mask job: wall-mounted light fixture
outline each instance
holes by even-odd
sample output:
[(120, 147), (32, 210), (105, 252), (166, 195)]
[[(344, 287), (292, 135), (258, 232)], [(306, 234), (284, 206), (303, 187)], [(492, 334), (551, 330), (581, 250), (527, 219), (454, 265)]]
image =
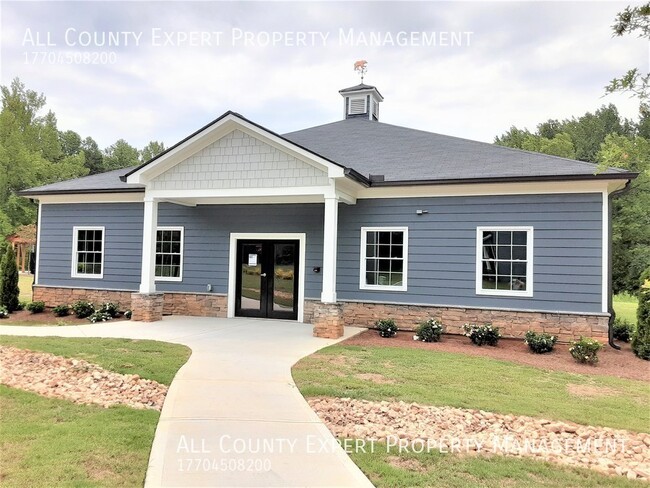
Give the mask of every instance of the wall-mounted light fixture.
[(417, 211), (416, 209), (416, 214), (419, 215), (427, 214), (429, 213), (428, 210), (422, 210), (418, 209)]

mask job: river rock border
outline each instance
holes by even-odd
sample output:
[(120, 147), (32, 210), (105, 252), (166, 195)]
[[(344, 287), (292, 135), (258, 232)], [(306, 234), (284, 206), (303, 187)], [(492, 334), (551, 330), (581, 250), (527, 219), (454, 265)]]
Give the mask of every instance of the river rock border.
[(650, 481), (650, 434), (521, 416), (500, 414), (478, 410), (430, 406), (401, 402), (377, 402), (344, 398), (309, 398), (308, 402), (334, 435), (341, 439), (359, 439), (366, 443), (343, 444), (347, 451), (358, 448), (369, 449), (385, 449), (390, 445), (403, 452), (422, 452), (430, 449), (461, 454), (478, 454), (529, 457), (565, 465), (592, 469), (602, 473)]
[(107, 408), (114, 405), (124, 405), (132, 408), (161, 410), (167, 390), (166, 386), (155, 381), (141, 378), (137, 375), (121, 374), (106, 370), (99, 366), (80, 359), (71, 359), (47, 353), (30, 351), (7, 346), (0, 346), (0, 384), (32, 392), (47, 397), (63, 399), (83, 404), (95, 404)]

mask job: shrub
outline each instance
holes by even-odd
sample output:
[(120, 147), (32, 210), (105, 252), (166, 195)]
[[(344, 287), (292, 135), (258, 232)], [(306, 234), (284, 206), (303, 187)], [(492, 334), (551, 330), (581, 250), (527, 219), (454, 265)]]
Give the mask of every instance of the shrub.
[(124, 312), (124, 316), (125, 318), (130, 320), (132, 316), (132, 312), (131, 310), (127, 310)]
[(426, 321), (421, 323), (416, 330), (416, 334), (414, 337), (415, 340), (419, 340), (425, 342), (439, 342), (443, 329), (442, 323), (441, 323), (434, 319), (431, 318)]
[(87, 301), (79, 300), (72, 305), (72, 309), (78, 318), (86, 318), (93, 314), (95, 310), (93, 304)]
[(97, 311), (109, 314), (112, 318), (116, 317), (119, 313), (119, 308), (118, 304), (110, 302), (106, 302), (101, 305)]
[(569, 351), (575, 360), (580, 363), (596, 364), (598, 361), (597, 353), (602, 349), (602, 344), (596, 340), (588, 338), (580, 337), (580, 340), (572, 342)]
[(395, 336), (398, 330), (398, 328), (393, 319), (382, 319), (377, 321), (375, 325), (378, 330), (380, 336), (386, 338), (390, 338)]
[(70, 306), (66, 304), (62, 304), (53, 308), (53, 312), (55, 316), (59, 317), (63, 317), (68, 315), (70, 310)]
[(42, 313), (45, 309), (45, 303), (42, 301), (37, 301), (27, 304), (26, 309), (29, 311), (34, 314), (38, 313)]
[(494, 327), (489, 323), (483, 325), (471, 324), (464, 324), (463, 329), (465, 331), (464, 335), (470, 338), (473, 343), (479, 346), (485, 345), (496, 346), (501, 336), (498, 327)]
[(92, 314), (88, 316), (88, 320), (93, 323), (100, 322), (104, 322), (112, 319), (113, 317), (107, 312), (99, 310), (97, 310), (92, 313)]
[(632, 336), (634, 331), (634, 325), (627, 321), (627, 320), (616, 317), (613, 326), (613, 335), (614, 339), (619, 340), (626, 342), (630, 342)]
[(16, 311), (20, 311), (25, 309), (27, 305), (27, 302), (25, 301), (20, 301), (18, 306), (16, 310)]
[(5, 318), (9, 316), (9, 313), (7, 309), (4, 305), (0, 305), (0, 319)]
[(0, 264), (0, 304), (4, 305), (10, 313), (19, 309), (19, 278), (15, 255), (11, 245), (7, 245), (4, 255)]
[(646, 360), (650, 360), (650, 282), (646, 282), (642, 286), (639, 293), (639, 304), (637, 312), (637, 326), (632, 339), (632, 348), (634, 353), (640, 358)]
[(552, 351), (556, 342), (557, 342), (557, 337), (546, 333), (538, 333), (528, 330), (525, 335), (525, 342), (528, 346), (532, 352), (540, 354)]

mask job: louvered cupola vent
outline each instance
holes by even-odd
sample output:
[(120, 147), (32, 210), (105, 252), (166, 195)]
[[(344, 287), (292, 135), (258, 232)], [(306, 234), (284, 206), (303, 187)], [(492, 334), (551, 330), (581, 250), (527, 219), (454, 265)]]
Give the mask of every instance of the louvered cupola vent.
[(346, 119), (353, 118), (363, 118), (378, 121), (378, 109), (379, 103), (383, 101), (383, 97), (379, 92), (376, 87), (368, 85), (362, 84), (356, 86), (340, 90), (339, 92), (344, 99), (344, 116)]

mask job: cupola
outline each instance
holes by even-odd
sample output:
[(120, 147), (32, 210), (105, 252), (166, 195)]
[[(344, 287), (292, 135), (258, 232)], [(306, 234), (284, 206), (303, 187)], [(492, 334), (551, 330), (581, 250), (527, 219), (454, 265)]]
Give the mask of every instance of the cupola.
[(338, 91), (344, 99), (344, 115), (346, 119), (353, 118), (366, 118), (370, 120), (378, 121), (379, 103), (383, 101), (383, 97), (379, 92), (376, 87), (361, 83), (358, 85), (340, 90)]
[(344, 99), (344, 116), (346, 119), (355, 118), (363, 118), (378, 121), (379, 103), (383, 101), (383, 97), (379, 92), (376, 87), (364, 84), (364, 77), (367, 71), (367, 61), (363, 60), (359, 60), (354, 63), (354, 70), (361, 76), (361, 84), (338, 91)]

